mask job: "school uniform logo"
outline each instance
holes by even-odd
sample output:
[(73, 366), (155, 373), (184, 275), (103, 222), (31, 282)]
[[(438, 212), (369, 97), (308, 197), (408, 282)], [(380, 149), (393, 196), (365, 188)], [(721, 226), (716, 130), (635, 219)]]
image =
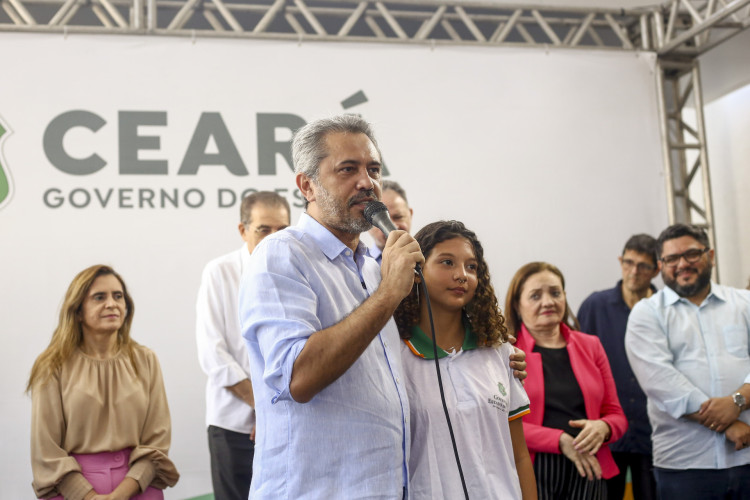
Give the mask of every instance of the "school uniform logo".
[(507, 396), (507, 393), (505, 388), (501, 382), (498, 382), (497, 387), (498, 385), (498, 389), (503, 396)]
[(495, 408), (500, 411), (506, 413), (508, 412), (508, 407), (507, 390), (501, 382), (498, 382), (497, 387), (500, 394), (493, 394), (492, 397), (488, 398), (488, 403)]

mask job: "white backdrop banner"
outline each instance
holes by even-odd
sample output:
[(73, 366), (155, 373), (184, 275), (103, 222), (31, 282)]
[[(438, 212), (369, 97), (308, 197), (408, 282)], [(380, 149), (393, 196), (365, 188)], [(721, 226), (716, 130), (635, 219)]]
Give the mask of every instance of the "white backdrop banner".
[(667, 225), (652, 54), (383, 45), (170, 38), (2, 33), (0, 43), (3, 56), (0, 109), (0, 321), (3, 342), (0, 381), (5, 432), (0, 437), (0, 499), (32, 498), (29, 446), (30, 399), (22, 393), (33, 361), (50, 340), (64, 291), (76, 272), (95, 263), (111, 264), (124, 276), (136, 303), (133, 338), (155, 350), (161, 360), (173, 421), (172, 455), (183, 477), (177, 487), (167, 491), (167, 499), (193, 498), (211, 491), (204, 419), (204, 376), (197, 363), (194, 333), (194, 306), (202, 268), (209, 260), (241, 245), (237, 229), (239, 199), (252, 190), (275, 190), (288, 198), (296, 221), (303, 207), (290, 166), (289, 145), (293, 130), (312, 119), (344, 112), (360, 113), (374, 124), (389, 175), (405, 187), (415, 212), (415, 230), (428, 222), (447, 218), (463, 220), (482, 239), (500, 301), (516, 268), (531, 260), (547, 260), (559, 266), (567, 277), (569, 298), (574, 308), (592, 291), (613, 286), (620, 275), (616, 259), (627, 237), (640, 231), (656, 234)]

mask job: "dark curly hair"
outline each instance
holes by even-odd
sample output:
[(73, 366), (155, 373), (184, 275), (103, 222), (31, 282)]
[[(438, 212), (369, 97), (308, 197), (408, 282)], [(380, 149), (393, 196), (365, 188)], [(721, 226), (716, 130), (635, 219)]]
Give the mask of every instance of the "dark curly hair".
[[(477, 271), (478, 283), (474, 296), (469, 304), (465, 306), (464, 311), (472, 329), (478, 337), (478, 345), (489, 346), (497, 346), (508, 340), (508, 336), (504, 318), (501, 312), (490, 278), (488, 267), (483, 255), (483, 248), (475, 233), (466, 228), (463, 223), (456, 221), (440, 221), (426, 225), (415, 236), (426, 259), (437, 244), (456, 238), (465, 238), (472, 246), (477, 262)], [(403, 300), (394, 313), (394, 318), (402, 338), (411, 338), (411, 328), (419, 322), (420, 312), (417, 289), (419, 284), (415, 283), (409, 295)]]

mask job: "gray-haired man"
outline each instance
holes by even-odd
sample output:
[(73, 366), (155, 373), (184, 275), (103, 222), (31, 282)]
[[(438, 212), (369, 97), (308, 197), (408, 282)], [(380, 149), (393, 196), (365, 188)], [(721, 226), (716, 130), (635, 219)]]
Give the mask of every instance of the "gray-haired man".
[(408, 403), (401, 368), (399, 336), (391, 315), (413, 285), (413, 268), (424, 260), (416, 241), (405, 231), (392, 231), (386, 243), (380, 268), (358, 236), (371, 227), (362, 214), (367, 203), (380, 199), (381, 156), (369, 124), (357, 116), (346, 115), (313, 122), (296, 132), (292, 147), (297, 185), (308, 204), (297, 225), (265, 239), (255, 251), (240, 289), (240, 313), (242, 330), (250, 356), (258, 429), (251, 495), (254, 499), (341, 498), (402, 498), (407, 487)]

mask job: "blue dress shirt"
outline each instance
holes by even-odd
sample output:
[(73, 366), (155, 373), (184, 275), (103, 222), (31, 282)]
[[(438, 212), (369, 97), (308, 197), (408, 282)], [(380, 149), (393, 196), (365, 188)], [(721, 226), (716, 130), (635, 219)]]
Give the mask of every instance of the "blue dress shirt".
[(379, 265), (383, 264), (382, 263), (382, 250), (376, 245), (374, 245), (368, 248), (368, 249), (370, 256), (374, 258), (378, 264)]
[[(696, 412), (708, 398), (731, 395), (744, 383), (750, 383), (750, 292), (711, 283), (711, 291), (701, 305), (697, 306), (667, 287), (635, 305), (629, 317), (626, 336), (627, 354), (634, 372), (648, 397), (648, 411), (653, 429), (653, 454), (655, 466), (670, 469), (721, 469), (750, 464), (750, 448), (735, 452), (734, 445), (722, 435), (681, 416)], [(750, 425), (750, 411), (743, 411), (739, 419)]]
[[(629, 364), (625, 349), (625, 335), (630, 309), (622, 297), (621, 279), (614, 288), (593, 293), (582, 303), (578, 312), (578, 318), (582, 332), (595, 335), (600, 339), (609, 360), (620, 403), (628, 420), (628, 429), (621, 439), (609, 445), (611, 451), (652, 455), (651, 438), (651, 426), (648, 419), (646, 404), (647, 399), (636, 378)], [(657, 288), (651, 286), (655, 293)]]
[(339, 322), (368, 298), (380, 283), (380, 269), (361, 241), (355, 253), (309, 215), (303, 213), (298, 224), (265, 238), (254, 251), (240, 288), (240, 314), (242, 333), (249, 352), (257, 416), (257, 436), (250, 498), (258, 499), (321, 499), (334, 498), (401, 499), (407, 480), (407, 452), (409, 440), (408, 403), (402, 374), (399, 334), (392, 318), (352, 366), (340, 377), (303, 405), (293, 400), (289, 388), (294, 362), (310, 336)]

